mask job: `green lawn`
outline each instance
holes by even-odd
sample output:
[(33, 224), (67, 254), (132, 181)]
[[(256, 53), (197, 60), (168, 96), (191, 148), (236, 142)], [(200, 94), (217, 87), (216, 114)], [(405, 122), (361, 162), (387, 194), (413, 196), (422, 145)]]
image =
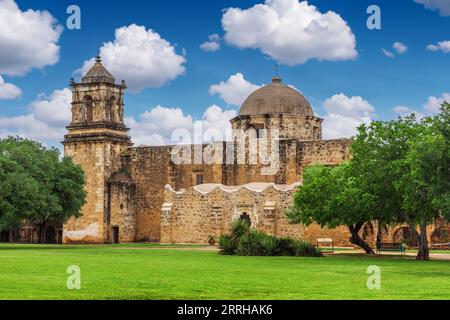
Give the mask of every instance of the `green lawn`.
[[(368, 257), (356, 255), (342, 255), (317, 258), (276, 257), (240, 257), (222, 256), (214, 252), (185, 247), (155, 250), (156, 245), (92, 246), (48, 246), (26, 245), (0, 245), (0, 299), (431, 299), (450, 299), (450, 261), (418, 262), (407, 257)], [(367, 276), (366, 269), (371, 265), (380, 266), (382, 274), (382, 290), (368, 290), (366, 286)], [(78, 265), (81, 269), (81, 290), (67, 290), (66, 285), (67, 275), (66, 270), (69, 265)]]

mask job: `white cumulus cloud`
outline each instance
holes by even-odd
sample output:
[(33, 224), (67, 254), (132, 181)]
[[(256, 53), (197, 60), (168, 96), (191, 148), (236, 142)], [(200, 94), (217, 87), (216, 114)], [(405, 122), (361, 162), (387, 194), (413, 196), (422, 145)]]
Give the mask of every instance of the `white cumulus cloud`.
[(440, 97), (430, 96), (422, 107), (421, 111), (416, 110), (413, 108), (406, 106), (396, 106), (393, 110), (395, 113), (401, 116), (405, 116), (414, 113), (419, 119), (428, 116), (432, 116), (438, 114), (440, 110), (442, 103), (445, 101), (450, 103), (450, 93), (443, 93)]
[(445, 101), (450, 103), (450, 93), (443, 93), (440, 97), (430, 96), (427, 101), (423, 107), (425, 111), (429, 114), (436, 114), (440, 112), (440, 110), (441, 104)]
[(220, 43), (221, 39), (219, 35), (217, 34), (213, 34), (208, 37), (208, 41), (205, 42), (200, 45), (200, 47), (203, 51), (210, 52), (214, 52), (219, 50), (221, 45)]
[[(146, 88), (150, 88), (161, 87), (169, 81), (173, 80), (185, 72), (184, 64), (186, 61), (185, 57), (177, 54), (174, 46), (151, 29), (147, 30), (144, 26), (133, 24), (116, 29), (114, 41), (105, 43), (100, 49), (100, 55), (106, 68), (112, 73), (117, 80), (125, 80), (130, 91), (135, 92), (139, 92)], [(94, 63), (95, 57), (85, 62), (81, 70), (84, 75)]]
[(209, 89), (209, 92), (211, 95), (218, 94), (222, 100), (231, 105), (241, 106), (247, 97), (256, 90), (261, 87), (250, 82), (245, 79), (243, 73), (237, 73), (231, 76), (225, 81), (221, 81), (220, 83), (211, 85)]
[(72, 95), (70, 90), (66, 88), (62, 90), (56, 90), (48, 97), (42, 94), (28, 106), (29, 112), (24, 115), (8, 117), (0, 117), (0, 136), (3, 137), (10, 135), (16, 135), (31, 139), (40, 140), (48, 144), (55, 146), (60, 146), (59, 141), (61, 141), (66, 131), (65, 126), (71, 122), (71, 107)]
[(450, 41), (442, 41), (435, 44), (430, 44), (427, 46), (427, 50), (435, 52), (437, 51), (441, 51), (445, 53), (446, 53), (450, 52)]
[(227, 43), (242, 49), (248, 48), (259, 49), (265, 54), (281, 63), (288, 65), (300, 65), (311, 59), (334, 61), (354, 59), (358, 56), (355, 36), (345, 20), (338, 14), (332, 11), (321, 13), (314, 5), (309, 5), (307, 1), (289, 0), (266, 0), (264, 4), (258, 4), (248, 9), (232, 8), (225, 9), (222, 19), (222, 26), (225, 32), (225, 39)]
[(53, 16), (47, 11), (40, 11), (29, 9), (23, 12), (13, 0), (0, 0), (0, 74), (14, 76), (19, 76), (25, 74), (34, 68), (42, 68), (48, 65), (53, 65), (58, 62), (60, 48), (57, 44), (62, 31), (62, 27), (57, 22)]
[(414, 110), (407, 106), (402, 106), (402, 105), (394, 107), (393, 112), (402, 117), (410, 115), (414, 113), (418, 119), (420, 119), (424, 117), (425, 115), (421, 112)]
[(415, 0), (416, 3), (422, 4), (424, 5), (426, 9), (433, 10), (438, 10), (442, 16), (450, 16), (450, 1), (446, 0)]
[[(135, 145), (162, 145), (175, 144), (179, 140), (172, 140), (172, 135), (178, 131), (183, 130), (190, 133), (191, 143), (195, 139), (199, 139), (195, 141), (209, 142), (208, 137), (215, 137), (220, 136), (218, 140), (225, 140), (227, 136), (227, 130), (231, 130), (231, 126), (229, 120), (237, 115), (236, 110), (224, 110), (216, 105), (212, 105), (205, 111), (201, 120), (194, 120), (192, 116), (184, 113), (181, 108), (167, 108), (162, 106), (158, 106), (141, 114), (137, 120), (131, 116), (126, 119), (126, 124), (131, 128), (130, 133)], [(194, 132), (194, 127), (198, 128), (202, 127), (201, 132)]]
[(3, 99), (15, 99), (20, 96), (21, 96), (22, 92), (20, 88), (10, 83), (6, 83), (2, 77), (0, 75), (0, 100)]
[(324, 103), (323, 106), (327, 112), (324, 121), (323, 129), (324, 133), (324, 138), (327, 139), (348, 138), (356, 135), (358, 127), (362, 124), (367, 124), (371, 122), (375, 108), (366, 100), (359, 96), (355, 96), (349, 97), (342, 93), (329, 97)]

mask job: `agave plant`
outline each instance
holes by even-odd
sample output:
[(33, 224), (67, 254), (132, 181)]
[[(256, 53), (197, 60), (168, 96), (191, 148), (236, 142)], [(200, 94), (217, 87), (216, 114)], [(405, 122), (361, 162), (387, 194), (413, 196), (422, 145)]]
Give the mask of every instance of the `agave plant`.
[(231, 230), (231, 237), (235, 240), (239, 241), (240, 238), (249, 232), (249, 226), (247, 222), (245, 220), (241, 219), (237, 219), (232, 222), (230, 230)]
[(233, 255), (236, 253), (237, 245), (236, 241), (232, 239), (233, 238), (229, 235), (221, 235), (219, 239), (219, 249), (221, 250), (220, 253), (224, 255)]

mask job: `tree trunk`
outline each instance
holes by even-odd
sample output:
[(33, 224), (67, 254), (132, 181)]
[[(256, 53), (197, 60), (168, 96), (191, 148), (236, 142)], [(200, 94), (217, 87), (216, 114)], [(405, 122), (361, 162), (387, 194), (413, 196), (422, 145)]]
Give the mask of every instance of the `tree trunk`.
[(44, 223), (38, 225), (39, 243), (41, 244), (45, 244), (46, 242), (46, 224)]
[(415, 234), (416, 238), (418, 239), (419, 249), (418, 253), (416, 257), (416, 260), (429, 260), (429, 252), (427, 236), (427, 229), (426, 231), (427, 226), (426, 222), (422, 222), (420, 225), (420, 233), (416, 231), (416, 227), (412, 222), (412, 220), (408, 219), (407, 220), (407, 221), (411, 231)]
[(355, 226), (351, 225), (352, 226), (348, 226), (351, 234), (351, 236), (349, 240), (350, 242), (351, 243), (362, 248), (366, 253), (367, 254), (375, 254), (375, 253), (368, 243), (362, 239), (359, 235), (359, 232), (363, 225), (361, 224), (356, 224)]
[(430, 259), (429, 254), (429, 250), (427, 236), (427, 224), (423, 221), (420, 225), (420, 234), (418, 238), (419, 244), (419, 251), (416, 260), (428, 260)]

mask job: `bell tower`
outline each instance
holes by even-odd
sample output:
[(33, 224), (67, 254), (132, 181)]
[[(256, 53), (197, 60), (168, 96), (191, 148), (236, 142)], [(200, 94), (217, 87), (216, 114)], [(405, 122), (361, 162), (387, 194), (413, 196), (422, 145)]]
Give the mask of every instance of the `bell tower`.
[(106, 243), (110, 241), (110, 218), (108, 193), (106, 192), (108, 179), (114, 171), (118, 170), (120, 166), (120, 155), (132, 144), (131, 139), (127, 133), (129, 129), (124, 125), (124, 101), (123, 97), (126, 87), (124, 81), (117, 85), (114, 78), (103, 65), (100, 57), (97, 57), (95, 64), (82, 78), (80, 84), (71, 79), (72, 97), (72, 120), (67, 128), (69, 132), (63, 142), (65, 155), (72, 157), (75, 163), (80, 164), (85, 173), (87, 194), (86, 203), (82, 210), (82, 217), (70, 220), (64, 227), (63, 239), (65, 243)]

